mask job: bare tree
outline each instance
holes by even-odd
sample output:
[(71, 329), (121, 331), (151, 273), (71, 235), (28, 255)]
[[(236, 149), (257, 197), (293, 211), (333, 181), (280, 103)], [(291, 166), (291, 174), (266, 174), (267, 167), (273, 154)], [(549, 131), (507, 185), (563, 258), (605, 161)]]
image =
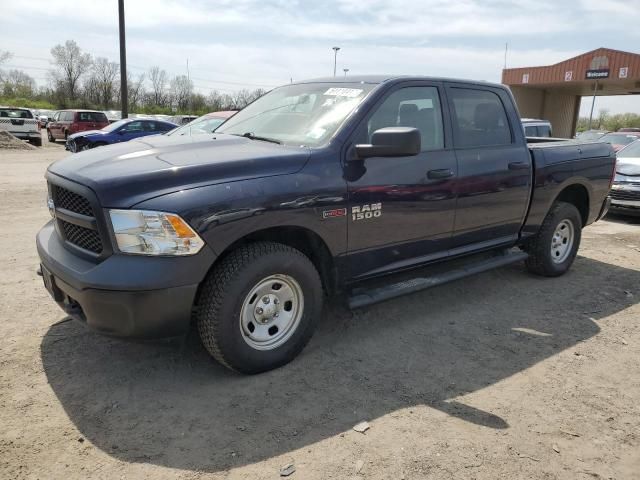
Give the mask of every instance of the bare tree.
[(114, 97), (116, 81), (119, 74), (119, 65), (114, 62), (110, 62), (107, 58), (101, 57), (97, 57), (93, 63), (92, 74), (96, 81), (99, 95), (99, 104), (107, 109), (112, 105)]
[[(11, 52), (2, 50), (0, 50), (0, 66), (5, 62), (11, 58), (12, 56)], [(3, 81), (3, 72), (4, 71), (0, 70), (0, 82)]]
[(138, 107), (145, 95), (144, 86), (145, 76), (144, 72), (138, 75), (137, 79), (134, 79), (132, 75), (127, 71), (128, 97), (130, 111)]
[(80, 78), (91, 68), (92, 62), (91, 55), (87, 53), (83, 53), (75, 41), (71, 40), (67, 40), (64, 45), (56, 45), (51, 50), (54, 68), (51, 73), (56, 85), (64, 89), (71, 100), (75, 100), (78, 95)]
[(166, 88), (168, 81), (168, 79), (166, 71), (157, 66), (153, 66), (149, 71), (149, 78), (151, 82), (152, 88), (150, 101), (156, 106), (164, 106), (166, 103)]
[(173, 78), (170, 84), (170, 88), (173, 104), (179, 111), (186, 111), (189, 106), (189, 102), (193, 89), (193, 84), (187, 76), (183, 75), (180, 75)]
[(9, 70), (2, 80), (2, 88), (0, 91), (5, 97), (17, 97), (28, 98), (34, 96), (37, 92), (37, 86), (35, 80), (23, 71), (19, 70)]

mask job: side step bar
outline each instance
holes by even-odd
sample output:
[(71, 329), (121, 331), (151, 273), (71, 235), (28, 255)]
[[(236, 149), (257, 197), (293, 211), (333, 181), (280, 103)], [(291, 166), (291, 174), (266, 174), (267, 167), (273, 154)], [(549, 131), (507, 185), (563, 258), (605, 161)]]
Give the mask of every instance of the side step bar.
[(495, 256), (454, 269), (447, 272), (424, 277), (419, 277), (384, 286), (367, 290), (362, 288), (357, 288), (352, 291), (352, 295), (348, 299), (348, 305), (350, 309), (354, 309), (366, 306), (440, 285), (503, 266), (525, 260), (528, 256), (526, 252), (506, 250)]

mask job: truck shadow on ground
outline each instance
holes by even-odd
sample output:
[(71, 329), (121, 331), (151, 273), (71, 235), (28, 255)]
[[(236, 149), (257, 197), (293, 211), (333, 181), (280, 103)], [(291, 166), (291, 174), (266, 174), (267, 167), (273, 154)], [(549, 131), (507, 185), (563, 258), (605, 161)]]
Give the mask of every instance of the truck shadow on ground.
[(41, 343), (42, 360), (49, 383), (72, 422), (92, 444), (122, 461), (151, 463), (175, 468), (214, 472), (260, 461), (348, 431), (361, 420), (371, 421), (402, 408), (427, 405), (467, 421), (494, 429), (508, 429), (510, 420), (454, 400), (460, 395), (488, 387), (600, 332), (596, 322), (630, 306), (640, 299), (638, 292), (632, 297), (624, 292), (640, 284), (640, 272), (578, 256), (572, 272), (558, 279), (543, 279), (526, 274), (522, 265), (512, 266), (351, 313), (341, 307), (326, 307), (323, 324), (300, 357), (284, 368), (256, 376), (243, 376), (228, 372), (210, 359), (193, 334), (184, 341), (136, 343), (97, 336), (73, 321), (52, 326)]

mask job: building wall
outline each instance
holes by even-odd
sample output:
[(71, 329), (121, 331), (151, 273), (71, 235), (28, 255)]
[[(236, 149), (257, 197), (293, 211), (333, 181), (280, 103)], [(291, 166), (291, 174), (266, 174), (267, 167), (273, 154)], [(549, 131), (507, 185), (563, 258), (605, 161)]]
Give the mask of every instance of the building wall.
[(511, 87), (518, 109), (522, 118), (543, 118), (543, 112), (545, 93), (543, 89), (519, 87)]
[(513, 86), (511, 89), (522, 118), (533, 118), (549, 120), (552, 124), (554, 137), (567, 138), (571, 138), (574, 136), (580, 102), (580, 97), (573, 94), (561, 93), (556, 90), (547, 90), (530, 87), (523, 87)]
[(553, 128), (553, 136), (561, 138), (572, 138), (575, 133), (575, 129), (580, 101), (580, 97), (572, 94), (559, 93), (555, 91), (549, 91), (544, 98), (543, 113), (542, 118), (550, 121)]

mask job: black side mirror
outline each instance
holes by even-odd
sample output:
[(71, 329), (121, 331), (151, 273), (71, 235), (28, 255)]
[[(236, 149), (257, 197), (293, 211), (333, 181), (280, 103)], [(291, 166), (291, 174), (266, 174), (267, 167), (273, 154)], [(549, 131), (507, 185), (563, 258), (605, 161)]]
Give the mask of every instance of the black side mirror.
[(421, 136), (418, 129), (410, 127), (386, 127), (376, 130), (372, 135), (371, 144), (360, 144), (355, 146), (357, 156), (361, 159), (372, 157), (391, 157), (414, 156), (421, 152)]

